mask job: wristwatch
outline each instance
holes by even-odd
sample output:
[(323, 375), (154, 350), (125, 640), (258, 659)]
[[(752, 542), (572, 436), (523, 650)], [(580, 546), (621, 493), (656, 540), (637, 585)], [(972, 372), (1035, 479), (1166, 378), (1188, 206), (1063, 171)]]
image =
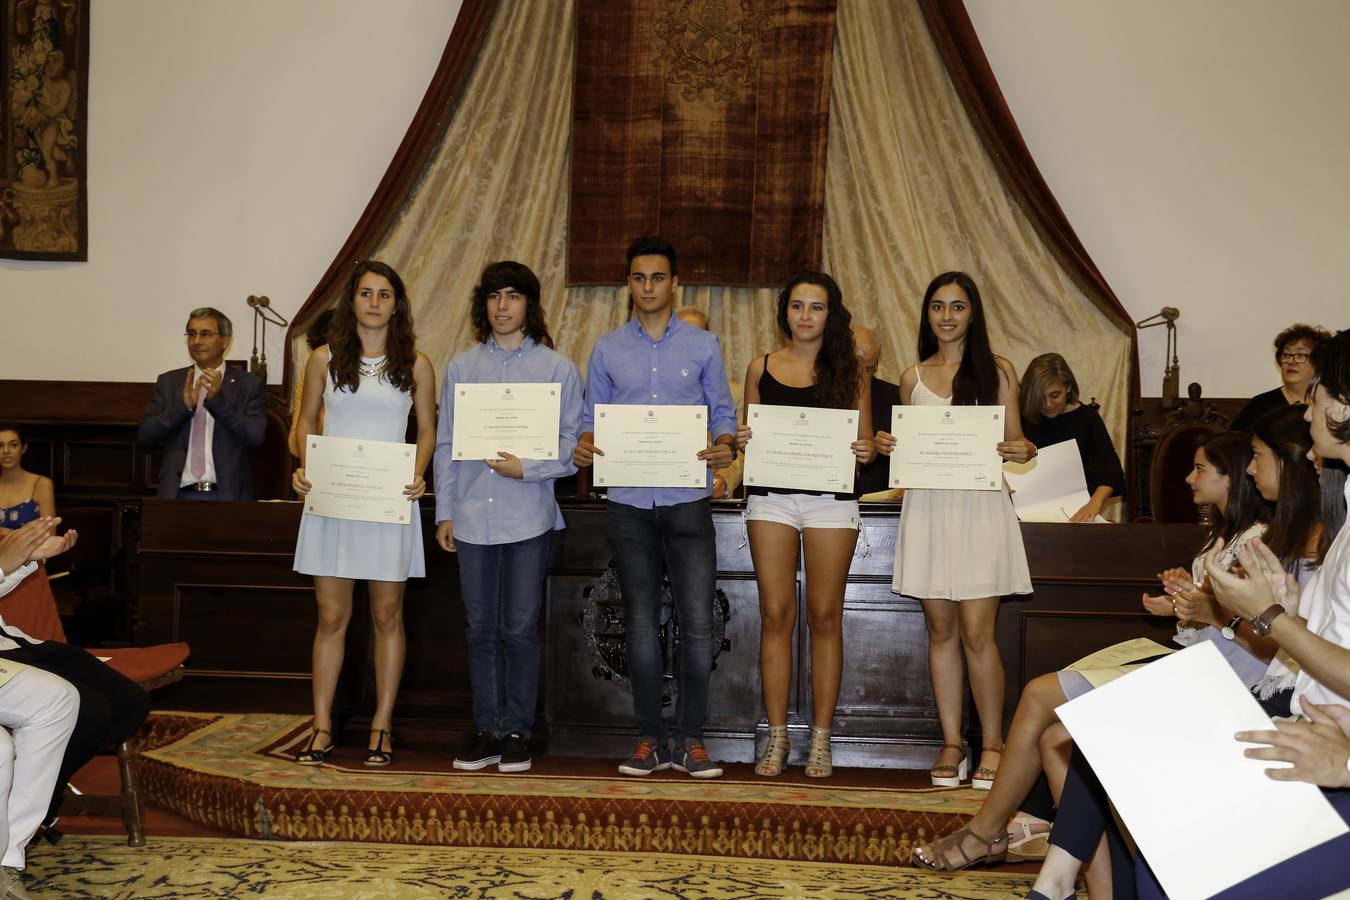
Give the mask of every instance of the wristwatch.
[(1244, 621), (1243, 617), (1239, 615), (1232, 619), (1219, 630), (1224, 638), (1230, 641), (1235, 640), (1236, 634), (1240, 624)]
[(1257, 636), (1264, 637), (1268, 635), (1273, 621), (1279, 616), (1285, 613), (1284, 607), (1280, 603), (1275, 603), (1250, 620), (1254, 631)]
[(732, 442), (725, 444), (731, 449), (731, 460), (734, 462), (738, 458), (739, 452), (738, 448), (734, 440)]

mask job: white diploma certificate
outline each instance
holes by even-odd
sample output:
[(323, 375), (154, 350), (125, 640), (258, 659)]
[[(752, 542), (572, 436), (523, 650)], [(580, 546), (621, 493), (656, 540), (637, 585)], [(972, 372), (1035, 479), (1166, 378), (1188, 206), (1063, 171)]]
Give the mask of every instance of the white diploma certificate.
[(747, 486), (852, 494), (854, 485), (855, 459), (851, 444), (857, 439), (858, 415), (856, 410), (749, 404), (747, 414), (752, 436), (746, 450), (744, 481)]
[(708, 439), (707, 407), (695, 405), (595, 404), (594, 445), (605, 454), (594, 457), (594, 474), (596, 487), (661, 487), (706, 488), (708, 476), (707, 463), (696, 455), (707, 447)]
[(1002, 460), (995, 447), (1004, 439), (1004, 406), (909, 406), (893, 406), (891, 433), (898, 439), (890, 461), (890, 488), (914, 489), (1002, 490)]
[(1319, 790), (1309, 783), (1272, 781), (1263, 772), (1285, 764), (1243, 757), (1244, 745), (1233, 739), (1236, 731), (1273, 730), (1272, 723), (1213, 644), (1206, 641), (1158, 660), (1058, 707), (1057, 713), (1087, 758), (1167, 895), (1178, 900), (1210, 897), (1290, 857), (1346, 833), (1347, 826)]
[(414, 505), (402, 492), (414, 479), (416, 446), (411, 444), (310, 435), (305, 461), (305, 475), (313, 487), (304, 500), (308, 513), (332, 518), (409, 525)]
[(461, 383), (456, 385), (453, 427), (451, 447), (454, 460), (496, 459), (500, 450), (524, 459), (553, 460), (558, 458), (559, 442), (561, 387), (560, 383), (519, 383), (473, 384)]
[[(1087, 486), (1080, 452), (1076, 441), (1072, 439), (1038, 449), (1037, 456), (1025, 463), (1003, 463), (1003, 472), (1013, 490), (1012, 500), (1019, 519), (1025, 522), (1066, 522), (1091, 499)], [(1106, 522), (1102, 517), (1098, 516), (1093, 521)]]

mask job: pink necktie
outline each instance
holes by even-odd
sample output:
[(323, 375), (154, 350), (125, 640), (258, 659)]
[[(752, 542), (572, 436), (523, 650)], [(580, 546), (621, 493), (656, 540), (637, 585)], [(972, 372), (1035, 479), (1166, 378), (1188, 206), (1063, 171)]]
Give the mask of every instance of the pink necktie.
[(199, 390), (190, 435), (189, 466), (190, 472), (194, 479), (201, 481), (206, 472), (206, 455), (205, 442), (207, 415), (204, 405), (206, 390), (204, 386)]

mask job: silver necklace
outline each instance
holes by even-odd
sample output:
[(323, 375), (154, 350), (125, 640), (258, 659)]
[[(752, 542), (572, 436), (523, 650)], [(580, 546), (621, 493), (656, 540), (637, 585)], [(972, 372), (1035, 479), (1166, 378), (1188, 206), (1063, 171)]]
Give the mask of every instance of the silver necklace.
[(359, 360), (358, 369), (361, 376), (370, 377), (376, 377), (382, 374), (386, 367), (386, 355), (368, 360), (364, 357)]

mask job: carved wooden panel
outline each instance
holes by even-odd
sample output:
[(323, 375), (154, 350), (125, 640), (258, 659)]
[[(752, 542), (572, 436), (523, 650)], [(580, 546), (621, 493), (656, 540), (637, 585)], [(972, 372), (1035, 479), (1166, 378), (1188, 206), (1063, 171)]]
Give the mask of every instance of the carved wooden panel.
[[(145, 500), (140, 553), (143, 579), (138, 642), (164, 641), (180, 633), (194, 646), (186, 683), (171, 700), (186, 709), (309, 709), (308, 657), (315, 619), (310, 580), (290, 570), (300, 505), (267, 503), (219, 504), (214, 516), (201, 516), (201, 505)], [(1138, 597), (1162, 567), (1186, 562), (1202, 539), (1195, 526), (1022, 526), (1036, 594), (1004, 601), (999, 610), (997, 637), (1008, 673), (1007, 715), (1024, 681), (1116, 641), (1142, 634), (1166, 642), (1167, 623), (1142, 614)], [(869, 550), (856, 555), (843, 609), (844, 673), (835, 721), (836, 763), (926, 766), (940, 738), (927, 669), (927, 633), (919, 603), (889, 590), (897, 511), (890, 507), (867, 511)], [(556, 536), (544, 607), (539, 734), (556, 754), (616, 756), (629, 750), (635, 731), (630, 694), (613, 681), (597, 677), (582, 623), (585, 589), (599, 579), (610, 559), (603, 502), (576, 501), (563, 504), (569, 527)], [(395, 715), (406, 742), (449, 750), (473, 727), (457, 559), (435, 547), (432, 508), (422, 508), (428, 578), (409, 580), (405, 602), (407, 663)], [(705, 731), (711, 751), (729, 761), (751, 760), (764, 722), (758, 668), (759, 628), (758, 595), (747, 547), (741, 545), (740, 505), (717, 506), (718, 585), (731, 603), (724, 649), (712, 677), (710, 711)], [(358, 586), (338, 704), (353, 731), (362, 728), (374, 704), (372, 634), (365, 592)], [(789, 717), (799, 755), (811, 720), (809, 643), (799, 582), (799, 631)]]

